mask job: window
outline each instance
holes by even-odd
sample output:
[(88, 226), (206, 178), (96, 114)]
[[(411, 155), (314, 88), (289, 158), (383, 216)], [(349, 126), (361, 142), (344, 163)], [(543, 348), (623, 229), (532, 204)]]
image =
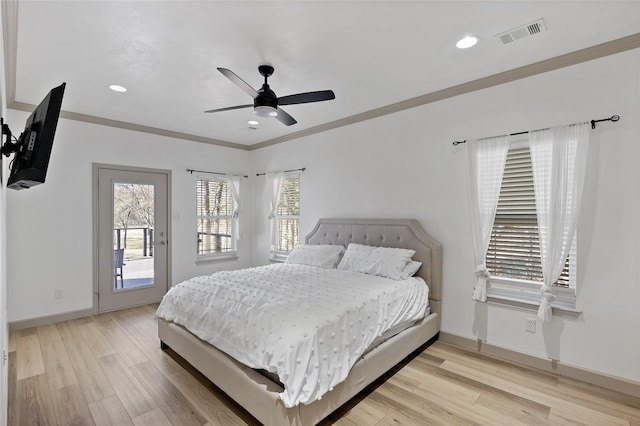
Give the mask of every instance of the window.
[[(529, 283), (530, 290), (537, 289), (543, 281), (537, 220), (532, 166), (529, 148), (525, 145), (512, 145), (507, 155), (497, 209), (486, 259), (487, 268), (491, 276), (491, 283), (494, 288), (496, 283), (502, 283), (507, 285), (497, 288), (517, 289), (520, 295)], [(557, 288), (575, 288), (575, 240), (560, 277), (556, 284)]]
[(228, 181), (224, 179), (209, 179), (197, 178), (197, 254), (198, 260), (210, 258), (236, 256), (236, 240), (235, 235), (236, 231), (233, 218), (234, 202)]
[(272, 253), (272, 257), (277, 258), (288, 254), (299, 241), (299, 226), (300, 204), (300, 175), (286, 177), (283, 179), (278, 203), (276, 211), (276, 217), (277, 231), (275, 245), (275, 252)]

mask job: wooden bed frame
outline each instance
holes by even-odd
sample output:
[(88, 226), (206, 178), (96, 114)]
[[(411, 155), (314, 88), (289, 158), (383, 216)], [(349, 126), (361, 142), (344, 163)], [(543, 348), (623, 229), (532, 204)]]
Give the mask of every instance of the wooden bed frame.
[(268, 425), (315, 425), (413, 352), (438, 334), (440, 327), (442, 280), (442, 249), (440, 244), (429, 236), (415, 220), (321, 219), (313, 230), (305, 239), (306, 244), (338, 244), (346, 246), (351, 242), (378, 246), (408, 248), (416, 251), (413, 259), (424, 263), (417, 274), (429, 284), (430, 315), (417, 324), (393, 337), (366, 354), (355, 364), (346, 380), (318, 400), (310, 404), (287, 408), (277, 396), (284, 389), (256, 371), (238, 362), (209, 344), (199, 339), (182, 327), (158, 318), (158, 334), (163, 348), (169, 347), (198, 370), (263, 424)]

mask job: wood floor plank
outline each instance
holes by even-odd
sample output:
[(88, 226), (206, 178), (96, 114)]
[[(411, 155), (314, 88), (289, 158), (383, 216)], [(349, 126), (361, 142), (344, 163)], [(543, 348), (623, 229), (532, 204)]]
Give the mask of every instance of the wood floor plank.
[(640, 423), (640, 398), (637, 398), (611, 390), (587, 384), (571, 379), (561, 377), (556, 390), (566, 399), (581, 404), (587, 405), (600, 411), (623, 418), (631, 422)]
[[(446, 410), (458, 413), (459, 416), (471, 424), (509, 425), (546, 424), (546, 419), (547, 411), (541, 415), (530, 415), (527, 411), (514, 413), (513, 410), (509, 410), (509, 404), (491, 404), (481, 403), (488, 396), (480, 395), (476, 400), (472, 402), (463, 398), (458, 398), (437, 386), (428, 383), (422, 385), (414, 391), (415, 396), (431, 401)], [(509, 402), (502, 399), (501, 403)]]
[(22, 405), (17, 398), (17, 371), (16, 358), (17, 356), (15, 351), (8, 353), (8, 379), (8, 402), (7, 413), (8, 425), (18, 425), (18, 410)]
[(29, 328), (21, 329), (16, 331), (17, 338), (18, 337), (25, 337), (38, 334), (37, 333), (37, 328), (35, 327), (31, 327)]
[(498, 370), (495, 375), (497, 377), (507, 378), (514, 381), (526, 381), (537, 387), (543, 391), (557, 386), (559, 382), (559, 375), (529, 368), (516, 364), (509, 364), (505, 362), (498, 366)]
[(495, 425), (524, 424), (517, 419), (503, 415), (502, 410), (496, 410), (476, 404), (481, 395), (477, 392), (467, 389), (457, 383), (450, 383), (440, 377), (427, 375), (415, 368), (410, 363), (393, 377), (388, 380), (381, 388), (394, 384), (398, 376), (405, 375), (415, 378), (422, 383), (414, 390), (406, 389), (413, 395), (436, 406), (449, 413), (456, 413), (464, 423), (483, 423)]
[(622, 425), (626, 426), (630, 423), (623, 419), (577, 404), (562, 399), (561, 395), (556, 393), (555, 394), (545, 393), (529, 388), (522, 384), (516, 383), (487, 374), (466, 366), (457, 364), (448, 360), (442, 364), (441, 368), (461, 374), (484, 382), (491, 386), (502, 389), (502, 390), (538, 403), (549, 406), (556, 414), (556, 416), (561, 418), (568, 415), (572, 416), (575, 421), (590, 424)]
[(418, 388), (422, 388), (426, 387), (435, 389), (453, 399), (463, 401), (469, 404), (473, 404), (480, 398), (480, 392), (443, 378), (426, 372), (416, 367), (413, 364), (409, 364), (389, 381), (393, 383), (397, 376), (401, 377), (406, 376), (419, 383), (412, 391)]
[(148, 306), (143, 306), (135, 307), (127, 311), (128, 319), (136, 324), (138, 328), (142, 329), (142, 331), (151, 335), (157, 335), (158, 326), (157, 321), (154, 310), (150, 310)]
[(9, 331), (8, 342), (8, 351), (9, 353), (17, 351), (16, 350), (16, 333), (15, 331), (11, 331), (10, 333)]
[(517, 421), (528, 423), (536, 423), (545, 424), (550, 410), (549, 407), (489, 386), (484, 383), (474, 381), (439, 368), (429, 364), (425, 364), (422, 358), (418, 357), (402, 370), (403, 374), (409, 374), (420, 381), (431, 389), (436, 389), (440, 392), (448, 394), (455, 399), (469, 402), (484, 408), (491, 409), (503, 413), (507, 413)]
[[(409, 372), (403, 369), (393, 375), (389, 377), (386, 381), (391, 383), (409, 392), (411, 392), (420, 386), (422, 382), (419, 377), (412, 376)], [(405, 366), (406, 369), (409, 366)]]
[(112, 325), (117, 326), (116, 322), (114, 320), (113, 316), (111, 312), (102, 312), (104, 313), (99, 313), (94, 315), (90, 317), (96, 324), (101, 325), (108, 322), (114, 324)]
[[(127, 310), (123, 310), (119, 311), (116, 311), (109, 313), (114, 320), (122, 329), (126, 335), (138, 335), (145, 334), (147, 330), (141, 323), (138, 319), (137, 315), (133, 315)], [(157, 335), (157, 328), (156, 331), (154, 335)]]
[(371, 403), (375, 405), (377, 409), (385, 413), (385, 417), (388, 417), (403, 424), (414, 425), (424, 424), (435, 425), (463, 425), (467, 423), (455, 414), (451, 413), (431, 404), (427, 401), (422, 400), (408, 392), (387, 383), (381, 386), (372, 392), (369, 396)]
[(19, 334), (16, 341), (17, 365), (17, 380), (20, 380), (46, 373), (39, 340), (37, 333), (34, 327), (34, 334)]
[(433, 366), (437, 366), (441, 365), (444, 360), (444, 359), (436, 356), (430, 353), (429, 353), (425, 350), (416, 356), (416, 358), (428, 364)]
[(497, 372), (499, 367), (493, 362), (487, 361), (487, 359), (477, 356), (479, 354), (475, 353), (461, 352), (451, 345), (444, 344), (441, 342), (435, 342), (429, 349), (429, 354), (434, 355), (445, 360), (456, 361), (469, 367), (488, 374), (495, 375)]
[(119, 399), (115, 394), (113, 396), (88, 404), (89, 409), (96, 425), (97, 426), (133, 426), (133, 423), (127, 412)]
[(173, 424), (187, 426), (200, 426), (207, 421), (180, 391), (163, 373), (154, 366), (150, 361), (130, 367), (133, 374), (144, 387), (154, 400), (168, 421)]
[[(157, 409), (136, 417), (133, 420), (135, 426), (172, 426), (172, 423), (165, 417), (163, 413), (160, 409)], [(174, 425), (181, 424), (179, 423), (174, 423)]]
[(160, 341), (156, 334), (152, 335), (144, 334), (137, 334), (128, 336), (134, 343), (149, 360), (159, 369), (169, 376), (180, 372), (184, 370), (173, 358), (160, 348)]
[[(248, 424), (258, 426), (258, 422), (246, 419), (247, 413), (242, 413), (234, 412), (233, 406), (228, 407), (225, 403), (222, 396), (217, 398), (210, 388), (205, 387), (194, 375), (185, 371), (169, 376), (171, 381), (199, 412), (206, 418), (208, 422), (214, 425), (243, 425)], [(246, 416), (244, 421), (240, 415)]]
[(146, 362), (148, 359), (136, 345), (110, 317), (107, 321), (97, 322), (95, 323), (98, 328), (111, 344), (127, 366), (132, 366), (139, 363)]
[(105, 375), (100, 365), (84, 339), (74, 321), (66, 321), (55, 324), (57, 329), (65, 346), (68, 355), (77, 378), (87, 402), (89, 403), (102, 400), (115, 394), (110, 382)]
[[(544, 371), (501, 359), (494, 356), (479, 352), (473, 351), (450, 344), (438, 341), (434, 343), (433, 347), (429, 351), (442, 352), (456, 356), (460, 359), (464, 360), (464, 362), (469, 363), (465, 358), (469, 357), (478, 363), (487, 364), (497, 368), (495, 375), (511, 375), (520, 377), (523, 380), (534, 378), (535, 382), (548, 384), (554, 386), (558, 384), (559, 380), (559, 375), (554, 373)], [(447, 358), (453, 360), (452, 358)]]
[(62, 388), (58, 388), (51, 392), (51, 399), (58, 425), (82, 425), (91, 426), (96, 425), (94, 421), (81, 389), (79, 384), (75, 384)]
[(156, 404), (148, 393), (131, 372), (117, 354), (110, 354), (97, 359), (116, 394), (120, 399), (131, 418), (135, 417), (158, 408)]
[[(135, 425), (258, 425), (258, 421), (172, 351), (160, 349), (155, 316), (157, 303), (10, 333), (8, 376), (8, 425)], [(621, 425), (640, 426), (640, 399), (510, 362), (485, 354), (441, 342), (436, 342), (383, 375), (361, 393), (321, 422), (320, 426), (399, 425), (503, 425), (531, 424), (542, 425)]]
[(385, 413), (377, 408), (372, 404), (365, 400), (362, 400), (355, 406), (347, 410), (338, 409), (336, 413), (331, 415), (326, 419), (318, 424), (321, 426), (336, 425), (343, 426), (375, 425), (385, 417)]
[(64, 344), (56, 326), (52, 325), (38, 326), (38, 336), (43, 357), (46, 372), (49, 377), (49, 382), (53, 391), (67, 387), (79, 383), (68, 355)]
[(76, 323), (79, 331), (87, 343), (87, 344), (94, 354), (95, 358), (100, 358), (106, 355), (111, 355), (117, 353), (116, 349), (113, 346), (100, 330), (95, 322), (91, 321), (92, 322), (79, 323), (79, 320), (74, 320)]
[(385, 417), (375, 424), (375, 426), (403, 426), (411, 423), (402, 423), (397, 419), (392, 416), (385, 416)]
[(16, 402), (18, 409), (16, 414), (15, 425), (46, 425), (55, 424), (56, 418), (51, 399), (51, 393), (48, 386), (46, 374), (28, 377), (17, 381), (16, 392)]

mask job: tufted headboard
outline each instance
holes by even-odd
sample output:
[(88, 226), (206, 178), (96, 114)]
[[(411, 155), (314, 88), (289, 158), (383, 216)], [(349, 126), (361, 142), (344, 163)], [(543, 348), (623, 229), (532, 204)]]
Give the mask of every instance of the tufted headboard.
[(416, 251), (412, 259), (422, 262), (422, 266), (417, 274), (426, 281), (429, 286), (429, 294), (431, 310), (440, 314), (440, 304), (442, 292), (442, 249), (441, 244), (429, 236), (422, 228), (416, 220), (392, 219), (330, 219), (324, 218), (319, 220), (314, 229), (305, 238), (305, 244), (326, 244), (347, 246), (350, 242), (376, 246), (412, 249)]

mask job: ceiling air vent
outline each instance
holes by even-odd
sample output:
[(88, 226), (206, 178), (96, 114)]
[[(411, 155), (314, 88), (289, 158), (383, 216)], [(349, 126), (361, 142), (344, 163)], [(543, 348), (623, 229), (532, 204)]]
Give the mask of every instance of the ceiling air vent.
[(542, 18), (538, 20), (527, 24), (526, 24), (505, 32), (495, 35), (502, 44), (508, 44), (519, 39), (530, 36), (538, 34), (546, 31), (546, 27)]

